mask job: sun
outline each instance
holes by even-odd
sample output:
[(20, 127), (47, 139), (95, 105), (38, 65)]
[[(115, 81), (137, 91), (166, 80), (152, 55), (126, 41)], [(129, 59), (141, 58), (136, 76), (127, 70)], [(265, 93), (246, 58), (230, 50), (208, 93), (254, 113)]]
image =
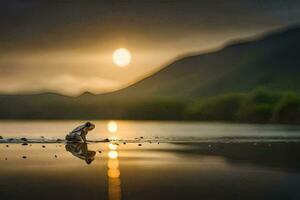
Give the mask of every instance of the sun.
[(132, 58), (131, 54), (129, 50), (125, 48), (120, 48), (115, 50), (112, 56), (113, 62), (116, 66), (120, 67), (124, 67), (130, 64)]

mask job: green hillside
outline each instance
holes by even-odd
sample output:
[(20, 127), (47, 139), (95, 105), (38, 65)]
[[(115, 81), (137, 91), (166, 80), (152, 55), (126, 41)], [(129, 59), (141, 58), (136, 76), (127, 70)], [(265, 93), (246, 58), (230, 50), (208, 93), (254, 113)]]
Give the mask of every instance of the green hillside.
[(260, 86), (274, 90), (287, 90), (300, 91), (300, 59), (299, 55), (300, 49), (300, 28), (295, 28), (271, 34), (254, 41), (235, 43), (215, 52), (186, 57), (176, 61), (158, 72), (131, 86), (115, 93), (118, 95), (131, 96), (141, 96), (196, 97), (207, 95), (214, 95), (226, 92), (247, 91)]

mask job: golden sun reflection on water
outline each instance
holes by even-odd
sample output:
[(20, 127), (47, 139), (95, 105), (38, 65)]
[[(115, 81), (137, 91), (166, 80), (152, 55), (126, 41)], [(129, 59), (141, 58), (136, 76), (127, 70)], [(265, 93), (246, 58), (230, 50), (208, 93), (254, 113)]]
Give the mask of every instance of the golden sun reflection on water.
[(107, 129), (110, 133), (114, 133), (118, 131), (118, 126), (117, 122), (113, 121), (109, 121), (107, 125)]
[[(121, 200), (121, 185), (119, 165), (120, 165), (118, 157), (119, 155), (117, 149), (118, 149), (118, 145), (113, 143), (109, 143), (108, 146), (109, 149), (108, 154), (108, 159), (107, 163), (108, 171), (107, 169), (108, 183), (108, 199), (111, 200)], [(118, 130), (118, 125), (115, 121), (111, 121), (107, 123), (107, 128), (110, 133), (116, 133)], [(114, 138), (118, 138), (115, 135), (111, 137), (110, 138), (110, 139)]]
[(121, 200), (121, 185), (120, 174), (119, 165), (118, 152), (116, 151), (117, 147), (117, 145), (112, 144), (107, 146), (109, 146), (109, 149), (113, 149), (108, 152), (108, 160), (107, 164), (108, 170), (107, 169), (108, 183), (108, 194), (109, 200)]
[(113, 150), (111, 151), (109, 151), (108, 154), (109, 159), (114, 159), (118, 158), (118, 152)]
[(111, 178), (119, 178), (120, 176), (120, 170), (118, 169), (109, 169), (107, 173), (110, 179)]
[(108, 145), (109, 149), (112, 150), (116, 150), (118, 146), (115, 144), (111, 143), (109, 144)]
[(119, 160), (117, 159), (109, 159), (108, 162), (108, 168), (111, 169), (118, 169), (119, 167)]

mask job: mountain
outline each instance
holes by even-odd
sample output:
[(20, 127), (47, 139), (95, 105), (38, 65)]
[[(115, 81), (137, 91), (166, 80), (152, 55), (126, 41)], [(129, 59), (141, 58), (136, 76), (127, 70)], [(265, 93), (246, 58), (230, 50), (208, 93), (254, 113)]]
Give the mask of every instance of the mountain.
[(256, 40), (235, 43), (227, 45), (225, 48), (217, 51), (199, 55), (188, 56), (178, 60), (160, 70), (156, 73), (122, 90), (116, 92), (112, 95), (123, 96), (145, 96), (150, 97), (157, 96), (180, 97), (197, 97), (205, 95), (214, 95), (227, 92), (248, 91), (258, 86), (262, 86), (272, 90), (287, 90), (300, 91), (300, 59), (299, 55), (300, 49), (300, 27), (295, 27), (284, 31), (274, 32)]
[[(197, 55), (187, 56), (177, 60), (153, 74), (141, 80), (130, 86), (115, 92), (97, 95), (86, 93), (78, 97), (69, 97), (51, 93), (27, 95), (0, 95), (0, 118), (5, 119), (35, 119), (98, 118), (120, 118), (127, 117), (138, 118), (138, 115), (129, 115), (129, 110), (133, 110), (137, 112), (144, 110), (147, 116), (159, 117), (156, 112), (165, 112), (166, 116), (175, 115), (179, 112), (183, 112), (184, 105), (175, 101), (180, 100), (189, 100), (207, 96), (214, 96), (227, 93), (248, 92), (258, 87), (261, 87), (271, 91), (292, 91), (296, 93), (300, 93), (300, 27), (295, 27), (270, 33), (260, 38), (252, 38), (252, 40), (242, 41), (232, 43), (217, 51)], [(150, 103), (155, 99), (172, 99), (172, 101), (161, 101), (158, 103)]]

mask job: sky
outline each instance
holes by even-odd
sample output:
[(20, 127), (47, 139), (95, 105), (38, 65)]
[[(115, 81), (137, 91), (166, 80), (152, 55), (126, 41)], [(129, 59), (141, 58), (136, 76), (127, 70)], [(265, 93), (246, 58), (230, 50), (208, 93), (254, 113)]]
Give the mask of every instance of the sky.
[[(189, 54), (195, 54), (219, 48), (230, 41), (259, 35), (268, 31), (300, 23), (300, 1), (296, 0), (232, 0), (228, 1), (220, 0), (187, 0), (177, 1), (173, 0), (149, 1), (144, 0), (134, 1), (125, 0), (121, 1), (72, 0), (0, 0), (0, 93), (8, 94), (55, 92), (67, 95), (78, 95), (86, 91), (98, 94), (119, 89), (135, 82), (165, 66), (177, 58)], [(120, 68), (113, 64), (112, 57), (114, 50), (122, 47), (129, 50), (132, 55), (132, 62), (126, 67)]]

